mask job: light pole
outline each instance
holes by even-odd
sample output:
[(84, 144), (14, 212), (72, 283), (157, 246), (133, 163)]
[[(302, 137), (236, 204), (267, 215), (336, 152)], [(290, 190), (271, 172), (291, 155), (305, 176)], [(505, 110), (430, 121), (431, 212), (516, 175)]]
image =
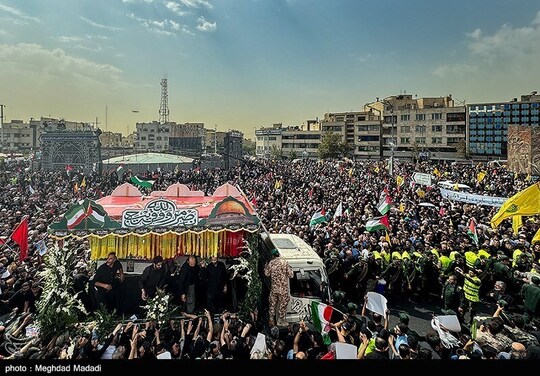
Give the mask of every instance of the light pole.
[(0, 133), (1, 131), (0, 146), (3, 153), (4, 150), (4, 134), (3, 117), (3, 113), (4, 105), (2, 104), (0, 104)]
[(390, 110), (391, 124), (390, 133), (391, 131), (391, 139), (389, 143), (391, 154), (389, 164), (389, 173), (392, 177), (393, 173), (393, 169), (394, 151), (396, 147), (397, 141), (394, 137), (394, 121), (393, 112), (394, 108), (393, 104), (389, 102), (386, 100), (381, 100), (381, 101), (385, 106), (389, 106)]

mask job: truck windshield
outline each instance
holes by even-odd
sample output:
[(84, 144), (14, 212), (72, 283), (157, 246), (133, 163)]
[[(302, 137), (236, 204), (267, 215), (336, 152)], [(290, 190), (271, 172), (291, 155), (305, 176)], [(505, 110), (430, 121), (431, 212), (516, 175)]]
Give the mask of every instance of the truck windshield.
[(290, 290), (291, 296), (299, 298), (308, 297), (322, 298), (321, 274), (319, 270), (304, 270), (303, 274), (299, 271), (295, 271), (293, 277), (290, 281)]

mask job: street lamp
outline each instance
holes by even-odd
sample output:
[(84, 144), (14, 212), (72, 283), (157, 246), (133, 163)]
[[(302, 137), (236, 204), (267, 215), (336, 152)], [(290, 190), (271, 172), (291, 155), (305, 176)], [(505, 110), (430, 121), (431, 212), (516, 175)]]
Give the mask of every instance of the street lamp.
[(397, 141), (394, 137), (394, 119), (393, 112), (394, 108), (393, 104), (388, 101), (383, 99), (381, 102), (382, 103), (390, 108), (391, 126), (390, 130), (391, 132), (391, 139), (389, 143), (388, 144), (390, 148), (391, 152), (391, 154), (389, 164), (389, 173), (392, 177), (393, 173), (393, 169), (394, 151), (397, 145)]

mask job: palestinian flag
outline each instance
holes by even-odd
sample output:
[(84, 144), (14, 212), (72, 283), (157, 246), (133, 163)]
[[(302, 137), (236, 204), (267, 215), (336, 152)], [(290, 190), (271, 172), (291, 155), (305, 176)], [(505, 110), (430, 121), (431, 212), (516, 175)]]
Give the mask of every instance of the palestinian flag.
[(379, 211), (382, 215), (385, 215), (390, 210), (391, 204), (391, 199), (386, 190), (384, 190), (381, 194), (379, 200), (378, 206), (377, 207)]
[(476, 225), (474, 218), (470, 218), (468, 228), (467, 233), (471, 238), (478, 247), (478, 238), (477, 234)]
[(310, 227), (312, 227), (320, 223), (326, 222), (325, 212), (323, 208), (322, 210), (313, 214), (310, 221)]
[(378, 230), (389, 230), (390, 226), (389, 223), (388, 216), (385, 215), (381, 217), (376, 217), (371, 219), (367, 222), (365, 226), (367, 231), (372, 232)]
[(107, 214), (103, 209), (102, 207), (94, 207), (90, 204), (86, 212), (86, 217), (91, 220), (95, 223), (103, 226), (105, 223), (105, 218)]
[(329, 345), (331, 341), (329, 334), (330, 328), (330, 321), (334, 308), (323, 303), (316, 301), (311, 301), (311, 315), (313, 324), (318, 331), (322, 334), (324, 344)]
[(154, 180), (143, 180), (136, 176), (132, 176), (131, 178), (131, 182), (134, 184), (144, 188), (150, 188), (153, 186), (154, 182)]
[(81, 205), (76, 205), (69, 209), (64, 215), (65, 218), (67, 222), (67, 229), (71, 229), (75, 227), (83, 221), (86, 217), (86, 212), (83, 206)]
[(121, 174), (124, 168), (124, 164), (120, 164), (116, 169), (116, 173), (119, 174)]

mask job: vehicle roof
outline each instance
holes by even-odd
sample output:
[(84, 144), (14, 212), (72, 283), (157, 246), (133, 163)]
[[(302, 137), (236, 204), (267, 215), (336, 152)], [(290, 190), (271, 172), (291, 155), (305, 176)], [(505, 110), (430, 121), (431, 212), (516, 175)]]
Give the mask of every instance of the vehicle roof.
[(281, 257), (288, 259), (308, 259), (313, 258), (320, 259), (319, 255), (303, 240), (297, 236), (292, 234), (268, 234), (273, 244), (279, 252)]

